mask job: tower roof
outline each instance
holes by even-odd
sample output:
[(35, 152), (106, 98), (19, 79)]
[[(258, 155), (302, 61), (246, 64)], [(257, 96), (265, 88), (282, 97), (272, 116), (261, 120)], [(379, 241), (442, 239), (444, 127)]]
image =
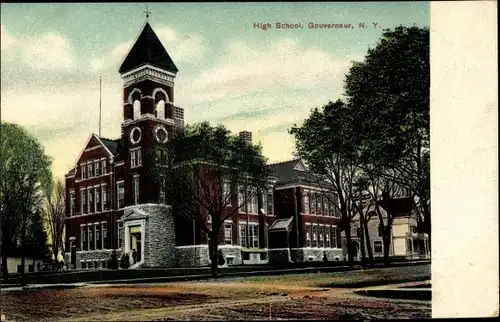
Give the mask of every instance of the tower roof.
[(118, 72), (122, 74), (147, 63), (174, 73), (178, 72), (177, 68), (164, 47), (151, 27), (147, 22), (144, 28), (132, 48), (127, 55)]

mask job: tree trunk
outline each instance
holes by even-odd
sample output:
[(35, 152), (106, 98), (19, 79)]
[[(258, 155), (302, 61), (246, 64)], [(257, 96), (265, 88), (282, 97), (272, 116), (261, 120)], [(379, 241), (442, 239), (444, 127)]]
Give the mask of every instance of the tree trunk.
[(362, 268), (365, 269), (366, 267), (366, 262), (364, 237), (364, 223), (363, 225), (364, 219), (363, 217), (360, 213), (360, 227), (359, 231), (360, 233), (360, 237), (359, 235), (360, 241), (361, 259)]
[(364, 231), (365, 242), (368, 254), (370, 264), (373, 268), (374, 265), (373, 250), (371, 246), (370, 236), (369, 233), (368, 227), (368, 223), (366, 220), (363, 225)]
[(8, 271), (7, 255), (6, 253), (3, 249), (2, 251), (2, 256), (1, 254), (2, 262), (2, 276), (5, 281), (9, 280)]
[(210, 252), (211, 267), (211, 271), (212, 277), (216, 278), (218, 273), (218, 247), (219, 229), (213, 225), (212, 226), (212, 234), (209, 247), (210, 248), (209, 252)]
[(389, 266), (389, 257), (390, 237), (390, 227), (388, 226), (384, 227), (383, 228), (383, 240), (384, 250), (383, 248), (384, 256), (384, 264), (385, 266)]
[(344, 225), (345, 229), (346, 239), (346, 243), (348, 258), (348, 266), (352, 268), (354, 261), (354, 256), (352, 246), (352, 242), (351, 233), (350, 228), (351, 230), (350, 224), (349, 222)]

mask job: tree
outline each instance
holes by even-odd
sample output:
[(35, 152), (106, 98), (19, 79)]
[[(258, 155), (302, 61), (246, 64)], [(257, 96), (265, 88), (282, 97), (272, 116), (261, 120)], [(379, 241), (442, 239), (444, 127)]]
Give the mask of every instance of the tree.
[(44, 228), (42, 209), (41, 208), (34, 213), (33, 213), (27, 226), (26, 255), (36, 259), (44, 258), (50, 255), (50, 251), (49, 246), (47, 243), (47, 232)]
[(210, 237), (209, 249), (212, 275), (217, 277), (218, 265), (218, 246), (220, 233), (226, 219), (237, 213), (243, 205), (232, 203), (239, 187), (251, 188), (252, 197), (256, 197), (259, 192), (267, 183), (266, 161), (262, 154), (262, 147), (251, 144), (232, 134), (224, 126), (220, 125), (213, 127), (207, 121), (194, 125), (190, 125), (174, 134), (166, 150), (159, 147), (155, 148), (156, 164), (153, 168), (153, 177), (159, 178), (160, 186), (164, 186), (173, 208), (174, 215), (193, 221)]
[[(26, 248), (27, 230), (30, 217), (37, 213), (41, 205), (41, 199), (45, 192), (50, 191), (51, 181), (50, 158), (45, 155), (43, 148), (36, 139), (20, 126), (15, 124), (2, 122), (1, 127), (1, 145), (0, 162), (1, 180), (0, 184), (1, 238), (2, 270), (4, 278), (8, 278), (7, 259), (11, 250), (20, 244), (24, 254)], [(21, 264), (24, 272), (25, 257), (23, 253)]]
[(345, 231), (349, 265), (352, 265), (354, 260), (354, 252), (351, 234), (351, 222), (356, 212), (355, 203), (360, 192), (357, 188), (357, 182), (363, 178), (360, 169), (357, 148), (359, 144), (354, 125), (355, 116), (352, 111), (344, 102), (338, 100), (334, 102), (330, 102), (321, 109), (315, 108), (301, 126), (294, 125), (290, 132), (295, 138), (296, 153), (307, 163), (312, 175), (317, 178), (317, 183), (325, 189), (329, 189), (338, 200), (329, 200), (339, 209), (341, 216), (341, 230)]
[(58, 256), (60, 252), (64, 255), (64, 232), (66, 215), (65, 206), (65, 190), (63, 184), (60, 180), (56, 180), (53, 186), (53, 190), (46, 197), (45, 205), (43, 213), (46, 226), (51, 237), (51, 251), (56, 261), (58, 260)]
[(431, 224), (430, 217), (429, 145), (429, 105), (430, 95), (429, 32), (428, 28), (398, 26), (393, 30), (385, 30), (381, 39), (374, 49), (369, 49), (364, 62), (355, 62), (346, 76), (345, 85), (345, 92), (348, 104), (359, 118), (356, 122), (359, 135), (363, 137), (362, 149), (365, 159), (375, 169), (379, 170), (378, 176), (384, 176), (396, 182), (410, 191), (412, 195), (417, 196), (422, 214), (421, 222), (425, 232), (430, 235)]

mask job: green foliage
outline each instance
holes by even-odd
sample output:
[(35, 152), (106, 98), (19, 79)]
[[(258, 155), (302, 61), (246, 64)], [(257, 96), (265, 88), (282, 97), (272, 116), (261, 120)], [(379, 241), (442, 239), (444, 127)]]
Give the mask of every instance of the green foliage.
[(375, 48), (369, 50), (363, 62), (354, 62), (345, 78), (345, 91), (346, 101), (330, 102), (320, 109), (314, 109), (302, 125), (293, 127), (290, 132), (295, 138), (297, 155), (304, 159), (312, 171), (331, 183), (331, 190), (339, 196), (342, 225), (349, 243), (349, 224), (353, 214), (361, 209), (355, 202), (362, 203), (363, 198), (370, 196), (375, 199), (382, 194), (396, 195), (401, 194), (417, 195), (420, 199), (425, 218), (430, 228), (430, 211), (428, 207), (430, 181), (429, 176), (429, 84), (429, 30), (425, 28), (399, 26), (393, 30), (385, 30), (381, 39)]
[[(42, 225), (39, 218), (44, 196), (51, 191), (51, 159), (45, 155), (44, 150), (40, 143), (23, 128), (15, 124), (2, 122), (1, 127), (0, 148), (0, 167), (1, 175), (0, 190), (2, 253), (3, 258), (8, 256), (10, 251), (20, 244), (26, 244), (27, 239), (38, 240), (41, 248), (41, 237), (43, 229), (35, 225)], [(30, 223), (34, 223), (35, 227), (29, 227)], [(36, 236), (28, 236), (34, 234)]]

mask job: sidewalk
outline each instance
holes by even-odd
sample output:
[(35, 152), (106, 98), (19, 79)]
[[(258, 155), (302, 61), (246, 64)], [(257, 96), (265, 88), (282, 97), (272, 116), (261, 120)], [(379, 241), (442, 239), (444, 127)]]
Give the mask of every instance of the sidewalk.
[[(67, 289), (81, 287), (93, 287), (116, 286), (130, 286), (130, 284), (149, 284), (203, 280), (208, 280), (213, 279), (212, 274), (193, 274), (191, 275), (163, 276), (161, 277), (148, 277), (124, 279), (104, 280), (97, 280), (85, 282), (69, 283), (39, 284), (29, 284), (25, 286), (18, 285), (2, 285), (1, 292), (20, 291), (26, 291), (44, 289)], [(258, 270), (252, 271), (219, 273), (217, 281), (225, 278), (257, 276), (274, 275), (309, 273), (317, 273), (340, 272), (352, 270), (361, 270), (361, 265), (356, 265), (351, 269), (346, 265), (341, 266), (327, 267), (292, 268), (286, 269), (280, 269)], [(429, 262), (424, 262), (420, 261), (416, 262), (395, 263), (388, 267), (407, 266), (429, 264)], [(366, 268), (366, 270), (379, 269), (385, 269), (380, 265), (373, 268)]]

